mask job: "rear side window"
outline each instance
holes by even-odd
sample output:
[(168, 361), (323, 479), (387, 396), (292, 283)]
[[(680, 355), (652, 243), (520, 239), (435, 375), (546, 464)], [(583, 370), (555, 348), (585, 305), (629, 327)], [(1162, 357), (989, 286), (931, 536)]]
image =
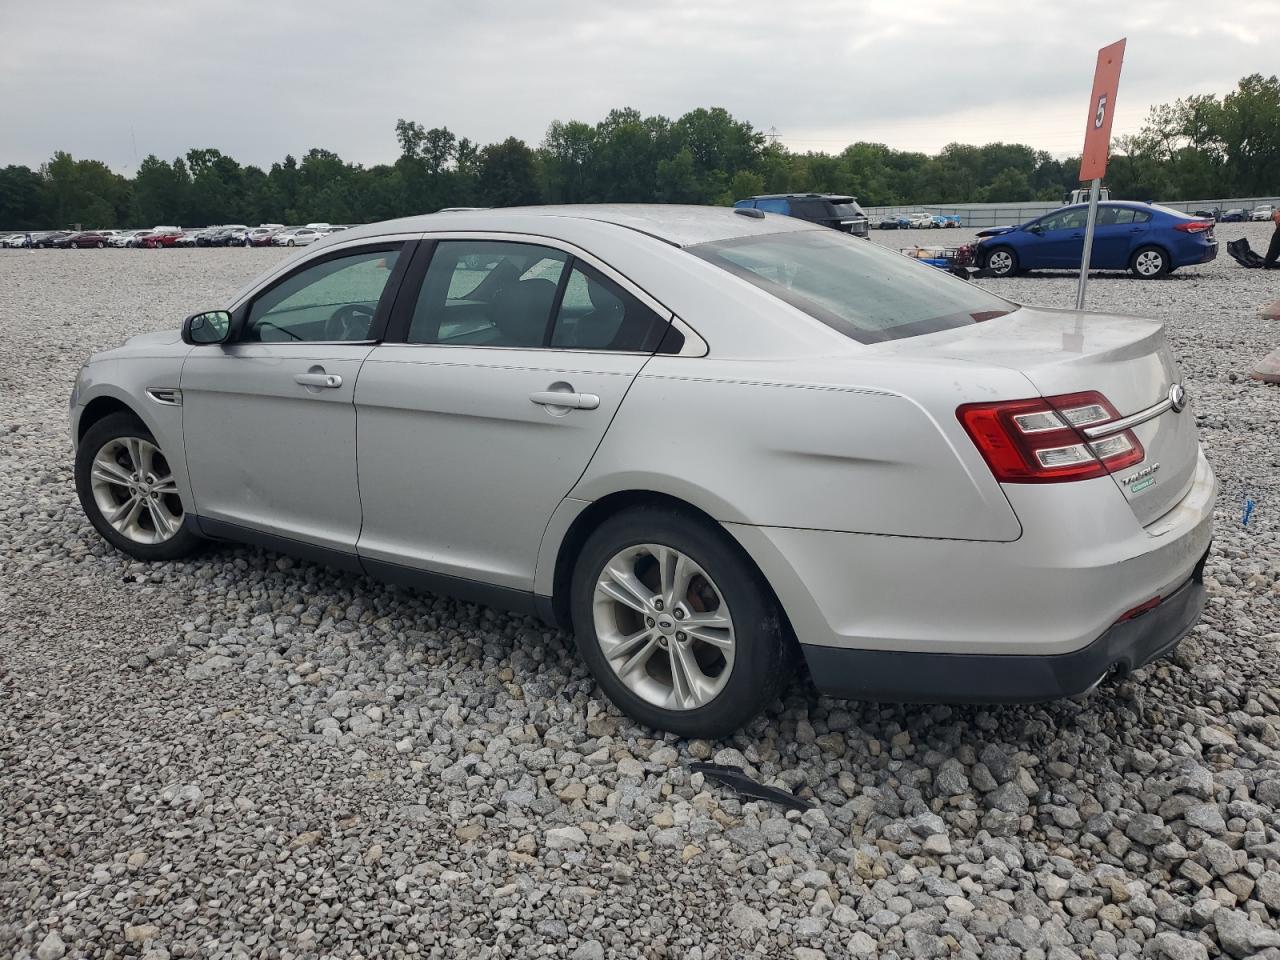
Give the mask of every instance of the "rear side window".
[(756, 208), (766, 212), (776, 213), (785, 215), (789, 213), (789, 207), (788, 200), (784, 198), (771, 198), (758, 200), (755, 203)]
[(689, 252), (770, 293), (852, 339), (865, 343), (888, 341), (968, 325), (1008, 313), (1014, 308), (1010, 303), (979, 288), (879, 246), (837, 231), (818, 230), (730, 239), (688, 247)]
[(652, 353), (657, 349), (668, 322), (629, 293), (588, 265), (575, 260), (567, 282), (554, 326), (550, 347), (561, 349), (604, 350)]
[(1126, 207), (1099, 207), (1097, 222), (1098, 226), (1117, 225), (1128, 225), (1146, 223), (1152, 218), (1149, 212)]
[(436, 247), (422, 285), (408, 335), (408, 342), (444, 345), (654, 352), (666, 331), (667, 321), (597, 270), (562, 251), (540, 245), (499, 241), (441, 241)]
[(569, 255), (556, 249), (532, 244), (485, 241), (442, 241), (437, 245), (422, 285), (408, 335), (408, 342), (477, 346), (512, 347), (541, 347), (546, 341), (552, 308)]

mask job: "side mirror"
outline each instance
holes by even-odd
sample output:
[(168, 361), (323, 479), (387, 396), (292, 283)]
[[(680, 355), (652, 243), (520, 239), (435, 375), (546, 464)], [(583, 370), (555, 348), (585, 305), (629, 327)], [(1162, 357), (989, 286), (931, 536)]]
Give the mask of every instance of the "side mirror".
[(184, 320), (181, 333), (183, 342), (190, 345), (202, 345), (219, 344), (226, 341), (231, 331), (231, 314), (223, 309), (193, 314)]
[(1040, 235), (1043, 233), (1043, 229), (1040, 225), (1036, 224), (1030, 224), (1025, 229), (1029, 232), (1036, 235)]

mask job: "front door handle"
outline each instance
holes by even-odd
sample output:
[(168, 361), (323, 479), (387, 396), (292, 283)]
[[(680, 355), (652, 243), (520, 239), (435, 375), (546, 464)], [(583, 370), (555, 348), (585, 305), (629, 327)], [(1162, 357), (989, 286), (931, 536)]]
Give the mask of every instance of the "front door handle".
[(530, 399), (533, 403), (549, 407), (557, 407), (575, 409), (590, 410), (598, 408), (600, 404), (599, 396), (592, 394), (555, 391), (541, 391), (530, 394)]
[(342, 376), (333, 374), (311, 372), (295, 375), (294, 379), (297, 384), (308, 387), (337, 389), (342, 386)]

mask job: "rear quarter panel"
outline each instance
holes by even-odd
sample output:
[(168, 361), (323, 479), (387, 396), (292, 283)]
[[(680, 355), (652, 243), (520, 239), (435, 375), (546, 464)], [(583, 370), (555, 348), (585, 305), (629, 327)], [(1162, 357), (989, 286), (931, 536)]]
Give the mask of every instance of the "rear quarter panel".
[(959, 370), (955, 365), (838, 358), (827, 360), (736, 361), (705, 358), (654, 357), (637, 378), (593, 460), (570, 496), (587, 502), (623, 490), (650, 490), (675, 496), (702, 509), (721, 522), (920, 537), (1007, 541), (1019, 538), (1022, 529), (1005, 496), (955, 418), (958, 404), (1003, 391), (1005, 396), (1026, 394), (1028, 385), (1019, 375), (999, 370)]

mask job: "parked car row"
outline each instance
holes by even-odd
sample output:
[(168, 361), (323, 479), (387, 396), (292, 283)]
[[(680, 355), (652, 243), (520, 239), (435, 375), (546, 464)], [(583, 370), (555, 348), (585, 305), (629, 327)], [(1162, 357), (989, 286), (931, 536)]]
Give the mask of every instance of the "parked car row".
[(32, 231), (0, 235), (0, 247), (7, 248), (142, 248), (155, 249), (180, 247), (255, 246), (305, 246), (333, 233), (347, 229), (349, 225), (312, 223), (304, 226), (288, 226), (281, 224), (266, 224), (256, 227), (237, 224), (185, 229), (175, 225), (160, 225), (147, 229), (72, 231)]
[(922, 212), (908, 215), (887, 215), (876, 222), (875, 227), (882, 230), (903, 229), (926, 229), (959, 228), (963, 226), (961, 218), (955, 215), (935, 215)]

